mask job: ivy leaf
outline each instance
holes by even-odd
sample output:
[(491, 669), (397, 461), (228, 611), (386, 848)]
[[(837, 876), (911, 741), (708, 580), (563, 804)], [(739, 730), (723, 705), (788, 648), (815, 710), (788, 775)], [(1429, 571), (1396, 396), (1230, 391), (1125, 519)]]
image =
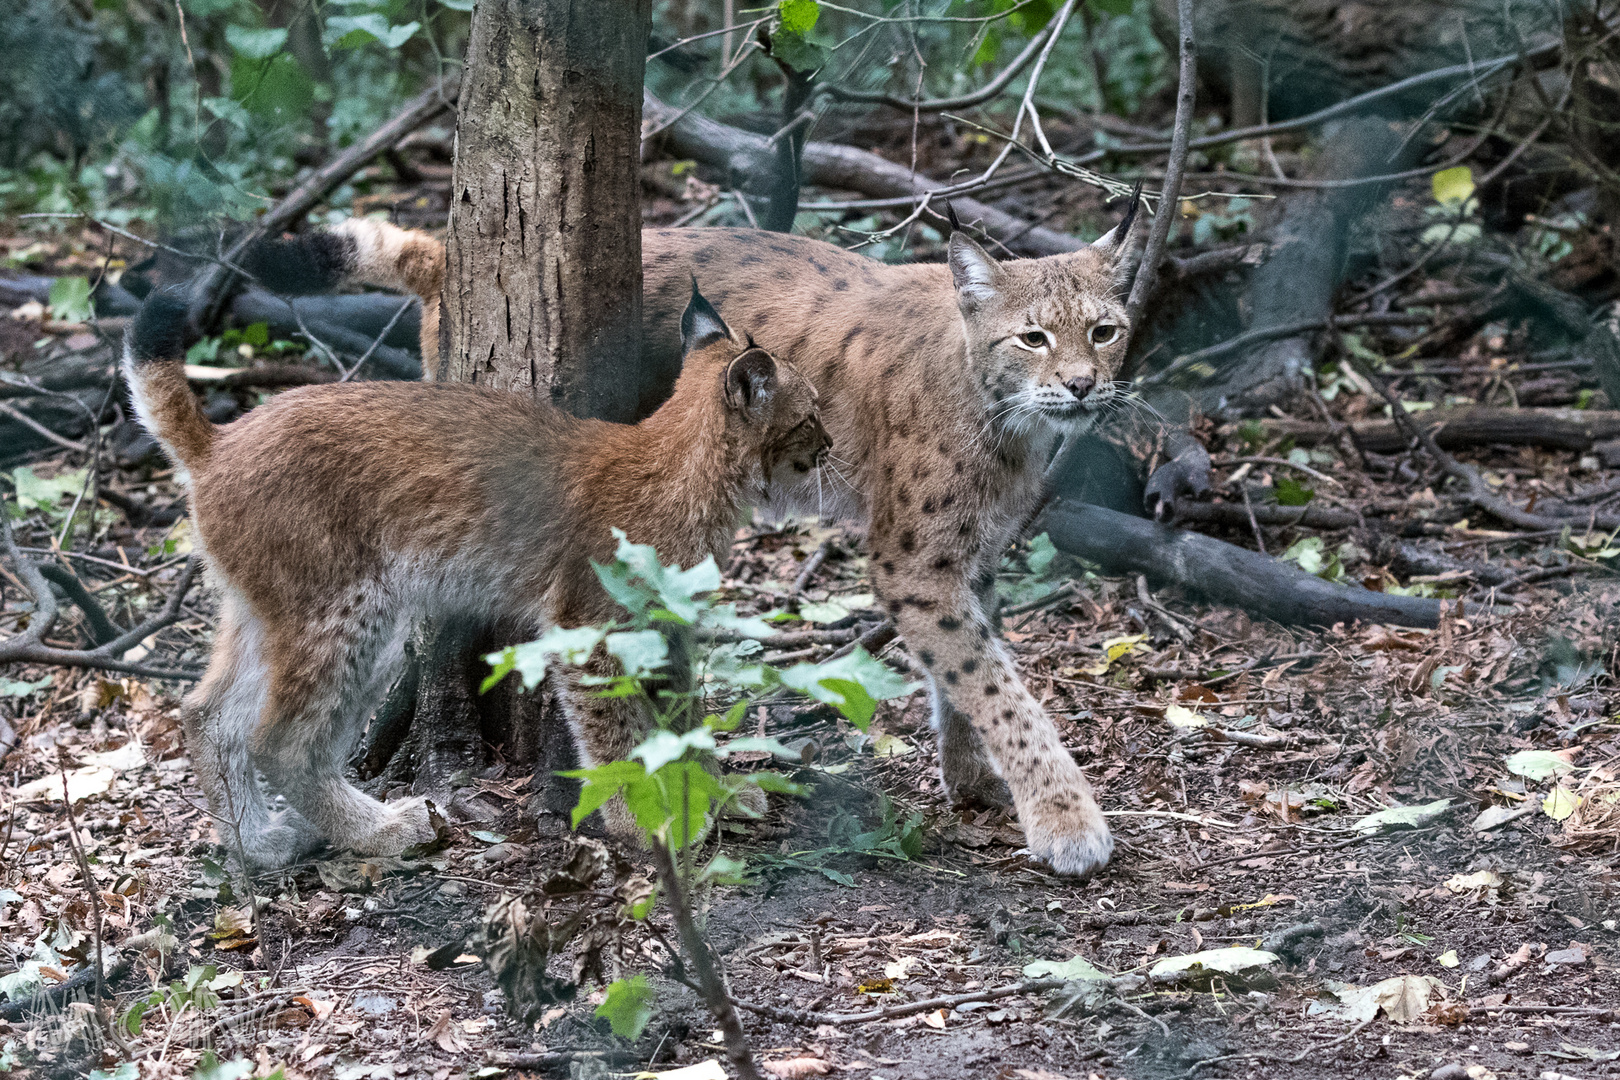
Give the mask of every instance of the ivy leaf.
[(202, 1058), (194, 1068), (192, 1075), (193, 1080), (239, 1080), (252, 1075), (254, 1068), (253, 1063), (242, 1058), (224, 1062), (219, 1061), (212, 1051), (204, 1051)]
[(79, 276), (57, 278), (49, 290), (48, 299), (50, 311), (53, 318), (67, 322), (82, 322), (92, 317), (91, 288), (87, 278)]
[(481, 690), (486, 691), (512, 670), (517, 670), (523, 680), (524, 689), (531, 689), (544, 678), (547, 668), (547, 656), (556, 655), (566, 664), (583, 664), (598, 644), (607, 636), (604, 630), (592, 626), (569, 629), (553, 627), (537, 640), (509, 647), (500, 652), (486, 655), (485, 659), (496, 668), (482, 685)]
[(770, 55), (798, 72), (809, 73), (820, 69), (827, 61), (829, 54), (825, 48), (810, 41), (801, 34), (782, 29), (772, 37)]
[(1474, 194), (1475, 186), (1470, 167), (1463, 165), (1439, 171), (1433, 175), (1431, 183), (1433, 195), (1437, 202), (1444, 206), (1453, 208), (1462, 206)]
[(289, 31), (285, 28), (268, 28), (258, 29), (228, 24), (225, 33), (228, 44), (237, 55), (250, 60), (266, 60), (278, 54), (284, 47)]
[(412, 37), (420, 27), (420, 23), (415, 21), (397, 26), (391, 25), (385, 15), (374, 13), (368, 13), (354, 16), (334, 16), (328, 19), (323, 34), (323, 41), (327, 46), (349, 49), (358, 48), (375, 40), (389, 49), (397, 49)]
[(1274, 488), (1275, 497), (1278, 504), (1284, 506), (1306, 506), (1314, 497), (1314, 489), (1303, 484), (1292, 476), (1282, 476), (1276, 480)]
[(1058, 553), (1056, 547), (1047, 534), (1043, 532), (1029, 541), (1029, 552), (1026, 560), (1031, 574), (1038, 578), (1046, 575)]
[(632, 978), (616, 980), (607, 987), (603, 1002), (596, 1010), (595, 1015), (608, 1020), (614, 1034), (633, 1041), (639, 1037), (652, 1017), (655, 992), (644, 975), (637, 975)]
[(777, 6), (778, 17), (782, 30), (802, 35), (811, 30), (815, 25), (819, 17), (819, 0), (780, 0)]

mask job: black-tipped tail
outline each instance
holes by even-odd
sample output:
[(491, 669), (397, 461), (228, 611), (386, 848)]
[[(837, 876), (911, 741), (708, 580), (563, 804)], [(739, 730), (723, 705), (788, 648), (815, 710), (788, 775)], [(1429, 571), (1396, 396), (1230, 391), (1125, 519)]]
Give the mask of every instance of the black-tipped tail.
[(355, 270), (357, 246), (352, 236), (326, 231), (316, 231), (285, 240), (268, 240), (255, 244), (245, 253), (240, 265), (270, 291), (286, 295), (308, 295), (329, 291), (343, 283)]
[(137, 365), (157, 360), (169, 360), (180, 359), (184, 357), (188, 306), (185, 293), (181, 288), (172, 287), (154, 291), (143, 304), (136, 318), (128, 331), (127, 346), (130, 357)]

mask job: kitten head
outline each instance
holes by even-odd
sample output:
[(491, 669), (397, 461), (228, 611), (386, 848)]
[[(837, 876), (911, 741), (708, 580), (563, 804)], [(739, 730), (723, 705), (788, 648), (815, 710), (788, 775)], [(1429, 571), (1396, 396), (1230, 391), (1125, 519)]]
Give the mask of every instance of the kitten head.
[(1126, 255), (1136, 202), (1116, 228), (1078, 252), (1032, 260), (996, 261), (962, 231), (953, 232), (949, 242), (949, 263), (966, 333), (970, 368), (993, 403), (992, 413), (1007, 423), (1024, 424), (1037, 420), (1061, 426), (1080, 422), (1107, 403), (1115, 394), (1114, 380), (1125, 357), (1130, 328), (1126, 319), (1124, 287), (1129, 276)]
[(712, 367), (719, 371), (727, 431), (737, 441), (742, 456), (760, 460), (763, 484), (793, 481), (821, 465), (832, 443), (818, 415), (816, 388), (791, 365), (780, 360), (754, 343), (750, 337), (732, 330), (699, 291), (694, 278), (691, 298), (682, 316), (683, 370), (702, 370)]

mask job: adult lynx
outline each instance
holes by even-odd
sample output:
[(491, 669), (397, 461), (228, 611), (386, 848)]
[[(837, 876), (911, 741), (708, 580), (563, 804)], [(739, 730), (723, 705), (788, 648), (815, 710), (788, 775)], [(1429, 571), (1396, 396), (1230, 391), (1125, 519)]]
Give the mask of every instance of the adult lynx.
[[(1120, 399), (1114, 382), (1129, 335), (1119, 285), (1135, 200), (1123, 223), (1086, 250), (1038, 259), (997, 262), (960, 231), (950, 237), (948, 265), (885, 265), (816, 240), (750, 230), (662, 229), (643, 232), (644, 353), (679, 371), (676, 327), (685, 281), (696, 272), (738, 325), (816, 382), (845, 481), (843, 510), (866, 519), (873, 586), (928, 671), (945, 788), (953, 798), (996, 800), (1004, 777), (1032, 851), (1062, 873), (1086, 874), (1106, 864), (1113, 848), (1109, 829), (1055, 725), (1021, 683), (1008, 648), (994, 636), (988, 606), (1001, 556), (1038, 507), (1044, 469), (1058, 436), (1083, 426)], [(814, 512), (822, 493), (791, 478), (779, 494)]]

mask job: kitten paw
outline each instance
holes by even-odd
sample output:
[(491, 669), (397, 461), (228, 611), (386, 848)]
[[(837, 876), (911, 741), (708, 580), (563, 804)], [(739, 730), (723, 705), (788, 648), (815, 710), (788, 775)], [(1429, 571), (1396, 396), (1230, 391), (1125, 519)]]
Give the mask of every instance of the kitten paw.
[(764, 816), (768, 808), (768, 797), (765, 791), (751, 785), (746, 785), (737, 789), (734, 796), (728, 804), (723, 817), (748, 820), (756, 820)]
[(1073, 792), (1036, 802), (1019, 810), (1019, 815), (1030, 854), (1059, 874), (1083, 878), (1090, 876), (1106, 865), (1112, 855), (1114, 842), (1105, 820), (1093, 800), (1085, 793)]
[(350, 846), (358, 853), (365, 855), (392, 856), (398, 855), (413, 847), (433, 841), (437, 833), (424, 799), (413, 798), (387, 807), (381, 823), (372, 833)]

